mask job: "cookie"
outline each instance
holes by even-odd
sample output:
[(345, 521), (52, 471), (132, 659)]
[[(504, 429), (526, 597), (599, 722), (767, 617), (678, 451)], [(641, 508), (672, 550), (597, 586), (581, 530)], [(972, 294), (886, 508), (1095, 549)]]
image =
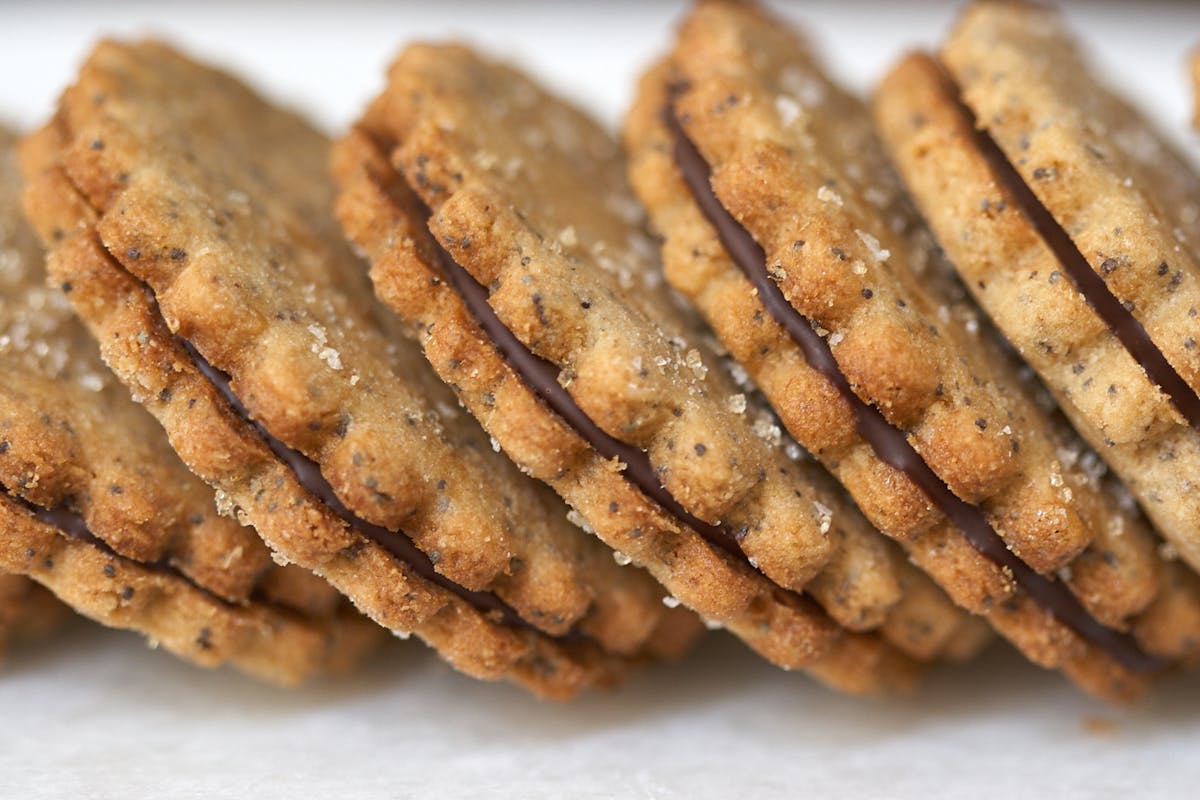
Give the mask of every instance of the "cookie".
[[(971, 276), (984, 267), (980, 255), (963, 253), (953, 259), (998, 325), (1041, 376), (1079, 430), (1128, 486), (1159, 531), (1193, 568), (1200, 568), (1200, 503), (1191, 487), (1200, 465), (1200, 266), (1200, 176), (1141, 114), (1099, 82), (1059, 15), (1050, 10), (1012, 3), (979, 3), (968, 8), (943, 47), (948, 101), (966, 105), (967, 125), (983, 131), (975, 150), (992, 165), (975, 168), (975, 174), (999, 185), (990, 195), (1008, 203), (992, 226), (1021, 228), (1010, 237), (981, 230), (980, 239), (1005, 239), (1004, 255), (1023, 259), (1020, 270), (995, 252), (997, 286)], [(1026, 298), (1018, 309), (1014, 292)]]
[[(898, 651), (928, 659), (951, 647), (966, 619), (920, 576), (905, 573), (901, 559), (815, 466), (785, 454), (785, 439), (769, 413), (730, 380), (696, 320), (669, 295), (625, 178), (618, 146), (592, 119), (516, 71), (459, 46), (413, 45), (394, 61), (385, 90), (335, 148), (334, 172), (342, 190), (337, 208), (348, 237), (368, 256), (377, 293), (405, 321), (435, 370), (505, 452), (525, 471), (554, 487), (590, 529), (624, 559), (647, 568), (679, 600), (780, 666), (807, 669), (825, 682), (849, 691), (883, 687), (911, 673)], [(903, 582), (922, 585), (907, 594)]]
[(46, 636), (58, 628), (67, 615), (67, 608), (49, 592), (34, 582), (20, 575), (0, 573), (0, 665), (2, 665), (11, 646), (22, 641)]
[(109, 365), (162, 426), (187, 465), (214, 487), (223, 510), (252, 525), (277, 555), (319, 573), (379, 624), (403, 636), (413, 632), (468, 675), (510, 679), (544, 696), (567, 697), (586, 687), (611, 683), (644, 658), (682, 652), (700, 626), (693, 616), (663, 606), (659, 588), (640, 571), (619, 568), (605, 549), (570, 523), (559, 501), (504, 460), (409, 344), (389, 332), (398, 326), (374, 300), (364, 270), (346, 247), (331, 213), (326, 140), (300, 117), (273, 107), (230, 76), (192, 61), (161, 44), (104, 42), (93, 51), (51, 122), (26, 146), (26, 165), (33, 178), (25, 206), (53, 251), (49, 268), (99, 342)]
[[(1168, 540), (1186, 553), (1186, 542), (1179, 538), (1179, 524), (1200, 510), (1185, 491), (1194, 467), (1200, 468), (1200, 434), (1179, 419), (1151, 435), (1152, 423), (1137, 409), (1156, 408), (1164, 421), (1171, 417), (1170, 400), (1149, 379), (1139, 363), (1103, 323), (1070, 278), (1066, 260), (1082, 266), (1060, 228), (1056, 228), (986, 134), (976, 130), (971, 113), (961, 105), (956, 87), (937, 62), (917, 53), (903, 60), (884, 80), (875, 96), (875, 111), (882, 137), (911, 193), (966, 287), (1028, 364), (1033, 367), (1073, 425), (1095, 450), (1074, 445), (1062, 456), (1097, 474), (1105, 469), (1100, 453)], [(1194, 649), (1195, 621), (1197, 578), (1184, 564), (1167, 564), (1172, 575), (1162, 593), (1180, 590), (1179, 619), (1163, 619), (1163, 632), (1174, 631), (1179, 656)], [(1107, 491), (1132, 503), (1123, 488), (1106, 479)], [(1173, 558), (1172, 546), (1164, 544), (1160, 551)], [(1092, 391), (1097, 382), (1105, 387), (1102, 392)]]
[(81, 614), (111, 626), (134, 630), (182, 657), (207, 667), (227, 663), (267, 680), (287, 684), (353, 662), (380, 639), (374, 630), (320, 581), (301, 571), (274, 567), (263, 544), (247, 529), (216, 514), (213, 493), (179, 462), (153, 419), (129, 399), (104, 366), (90, 337), (74, 319), (60, 291), (44, 287), (43, 254), (32, 231), (21, 221), (14, 137), (6, 132), (0, 138), (0, 370), (5, 378), (0, 390), (0, 570), (4, 572), (4, 595), (44, 617), (44, 593), (32, 591), (21, 575), (40, 583)]
[(1091, 691), (1115, 698), (1135, 694), (1149, 673), (1183, 652), (1155, 652), (1161, 641), (1135, 635), (1153, 618), (1155, 630), (1173, 601), (1153, 537), (1135, 514), (1120, 505), (1080, 463), (1070, 430), (1044, 412), (991, 331), (972, 309), (899, 186), (862, 103), (827, 79), (802, 37), (788, 25), (752, 4), (703, 1), (683, 21), (672, 53), (644, 77), (625, 129), (633, 183), (663, 238), (664, 270), (669, 282), (692, 302), (776, 410), (787, 429), (843, 483), (870, 520), (897, 541), (961, 606), (982, 615), (1036, 663), (1062, 669)]

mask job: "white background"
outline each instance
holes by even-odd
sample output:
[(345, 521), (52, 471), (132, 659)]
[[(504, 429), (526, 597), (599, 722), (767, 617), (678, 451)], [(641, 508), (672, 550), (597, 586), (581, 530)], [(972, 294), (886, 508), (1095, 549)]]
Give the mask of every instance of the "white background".
[[(137, 638), (77, 622), (59, 640), (19, 651), (0, 674), (0, 797), (301, 797), (330, 792), (342, 797), (610, 797), (661, 798), (789, 796), (877, 797), (1194, 797), (1200, 794), (1200, 676), (1174, 677), (1139, 708), (1118, 711), (1087, 700), (1056, 675), (1040, 673), (998, 646), (979, 664), (936, 672), (915, 698), (867, 701), (836, 696), (757, 661), (727, 636), (713, 636), (686, 662), (639, 676), (626, 689), (563, 706), (536, 703), (511, 687), (475, 683), (452, 673), (415, 643), (394, 644), (356, 673), (293, 692), (264, 688), (230, 672), (202, 672), (139, 646)], [(95, 37), (159, 31), (200, 55), (239, 70), (261, 89), (312, 114), (331, 133), (343, 128), (381, 85), (384, 66), (405, 40), (459, 35), (517, 61), (617, 126), (638, 72), (668, 41), (679, 4), (392, 4), (327, 6), (244, 3), (194, 5), (0, 5), (0, 118), (27, 128), (44, 119)], [(1069, 14), (1110, 76), (1194, 156), (1200, 151), (1187, 126), (1191, 102), (1184, 65), (1186, 52), (1200, 39), (1200, 5), (1072, 5)], [(907, 45), (936, 43), (955, 13), (947, 4), (820, 3), (786, 9), (815, 35), (835, 74), (865, 92)]]

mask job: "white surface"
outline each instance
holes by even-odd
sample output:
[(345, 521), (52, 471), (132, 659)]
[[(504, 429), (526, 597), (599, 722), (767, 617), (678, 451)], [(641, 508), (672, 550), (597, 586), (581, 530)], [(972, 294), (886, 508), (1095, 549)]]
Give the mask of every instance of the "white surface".
[(535, 702), (508, 686), (479, 683), (453, 673), (421, 648), (396, 645), (357, 673), (294, 692), (267, 689), (231, 673), (205, 673), (138, 646), (135, 637), (79, 624), (69, 640), (13, 660), (0, 686), (0, 797), (314, 797), (328, 794), (349, 799), (394, 797), (633, 798), (680, 800), (702, 797), (952, 797), (993, 798), (1193, 797), (1200, 782), (1200, 700), (1193, 677), (1174, 679), (1143, 708), (1120, 712), (1098, 706), (1069, 689), (1059, 677), (1038, 671), (1001, 649), (977, 664), (931, 675), (926, 690), (916, 698), (867, 701), (834, 695), (764, 664), (727, 636), (713, 636), (686, 662), (643, 674), (617, 694), (589, 696), (567, 706)]
[[(308, 796), (328, 792), (347, 798), (437, 796), (694, 798), (735, 796), (934, 797), (1053, 797), (1196, 796), (1200, 782), (1200, 702), (1196, 676), (1174, 679), (1141, 708), (1117, 713), (1082, 698), (1057, 676), (1040, 673), (999, 648), (981, 663), (932, 675), (924, 692), (912, 700), (866, 701), (838, 697), (757, 661), (726, 636), (711, 637), (690, 661), (641, 676), (624, 690), (562, 707), (536, 703), (510, 687), (478, 684), (453, 674), (415, 644), (393, 646), (359, 673), (289, 694), (261, 687), (229, 672), (205, 673), (139, 647), (133, 637), (78, 624), (62, 640), (19, 653), (0, 676), (0, 797)], [(405, 40), (460, 34), (514, 58), (617, 124), (639, 69), (667, 43), (677, 4), (386, 5), (339, 7), (222, 3), (203, 6), (0, 6), (0, 117), (30, 127), (45, 117), (92, 40), (104, 33), (163, 32), (199, 55), (231, 65), (267, 92), (310, 112), (333, 132), (344, 126), (380, 85), (387, 60)], [(1185, 53), (1200, 37), (1200, 6), (1090, 5), (1070, 14), (1117, 81), (1195, 155), (1195, 142), (1185, 128), (1191, 105), (1183, 67)], [(836, 73), (864, 91), (907, 44), (936, 42), (954, 14), (946, 5), (830, 3), (790, 9), (817, 36)]]

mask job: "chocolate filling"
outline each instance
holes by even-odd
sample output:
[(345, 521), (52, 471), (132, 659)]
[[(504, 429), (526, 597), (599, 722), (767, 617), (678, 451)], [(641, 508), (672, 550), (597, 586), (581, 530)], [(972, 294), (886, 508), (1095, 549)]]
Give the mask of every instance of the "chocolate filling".
[(105, 542), (92, 533), (82, 515), (63, 506), (51, 509), (35, 504), (11, 492), (0, 483), (0, 494), (4, 494), (7, 498), (28, 511), (41, 522), (57, 529), (71, 537), (102, 548), (109, 552), (112, 552)]
[[(93, 533), (82, 515), (64, 505), (53, 508), (47, 508), (32, 502), (8, 490), (4, 485), (0, 483), (0, 494), (30, 513), (40, 522), (56, 529), (69, 537), (94, 547), (110, 557), (125, 561), (131, 560), (118, 553), (105, 541)], [(219, 604), (235, 607), (239, 606), (196, 582), (189, 576), (166, 561), (162, 560), (153, 562), (132, 561), (137, 567), (153, 572), (164, 574), (181, 581)], [(303, 616), (299, 610), (264, 598), (252, 596), (255, 601), (270, 606), (281, 612), (296, 616)]]
[(732, 531), (722, 525), (709, 523), (689, 513), (662, 484), (646, 452), (612, 436), (600, 428), (578, 405), (567, 390), (558, 383), (560, 368), (531, 351), (504, 325), (488, 302), (488, 291), (435, 240), (442, 269), (452, 286), (489, 339), (526, 385), (576, 432), (606, 459), (617, 459), (624, 466), (623, 476), (671, 515), (700, 534), (708, 541), (740, 559), (745, 558)]
[(903, 432), (890, 424), (877, 409), (860, 399), (837, 364), (828, 343), (790, 303), (768, 273), (765, 252), (749, 232), (723, 206), (710, 185), (711, 169), (693, 142), (687, 137), (672, 108), (668, 108), (664, 116), (674, 135), (674, 159), (696, 203), (715, 230), (726, 251), (755, 288), (761, 303), (799, 346), (809, 366), (821, 373), (835, 388), (852, 409), (857, 432), (870, 445), (881, 460), (905, 474), (953, 522), (981, 555), (1010, 572), (1016, 582), (1040, 607), (1131, 671), (1148, 671), (1164, 667), (1164, 662), (1143, 652), (1134, 637), (1106, 627), (1090, 615), (1070, 589), (1056, 578), (1039, 574), (1013, 554), (987, 520), (982, 510), (955, 496), (912, 447)]
[[(988, 162), (993, 175), (1010, 193), (1019, 209), (1053, 253), (1072, 284), (1120, 342), (1142, 367), (1152, 382), (1166, 394), (1190, 426), (1200, 432), (1200, 398), (1169, 362), (1134, 315), (1111, 291), (1104, 280), (1091, 266), (1065, 230), (1025, 182), (992, 137), (978, 126), (973, 111), (963, 102), (959, 88), (943, 70), (942, 76), (948, 96), (952, 97), (974, 134), (974, 142), (978, 151)], [(1164, 261), (1160, 269), (1168, 270)]]
[[(415, 546), (409, 537), (400, 531), (392, 531), (363, 519), (355, 514), (341, 502), (315, 462), (275, 437), (251, 415), (231, 388), (229, 376), (212, 365), (186, 340), (179, 339), (199, 370), (240, 417), (254, 429), (269, 447), (272, 453), (292, 471), (301, 485), (354, 530), (380, 545), (419, 576), (458, 597), (485, 614), (509, 626), (537, 630), (514, 610), (493, 593), (466, 589), (438, 572), (429, 556)], [(573, 631), (553, 639), (562, 640), (581, 636)]]

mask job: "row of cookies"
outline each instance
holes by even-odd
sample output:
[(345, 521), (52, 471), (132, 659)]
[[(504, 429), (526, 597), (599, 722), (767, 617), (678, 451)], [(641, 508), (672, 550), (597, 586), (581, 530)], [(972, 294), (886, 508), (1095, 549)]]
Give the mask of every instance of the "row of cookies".
[[(625, 132), (634, 179), (663, 239), (667, 279), (692, 300), (795, 437), (841, 479), (879, 529), (890, 535), (963, 606), (982, 616), (1040, 665), (1062, 668), (1088, 689), (1109, 696), (1128, 695), (1169, 662), (1192, 659), (1197, 640), (1195, 575), (1172, 559), (1070, 430), (1046, 409), (1003, 345), (978, 319), (901, 188), (863, 106), (831, 84), (787, 25), (746, 4), (702, 3), (683, 24), (673, 54), (646, 78)], [(334, 168), (343, 186), (341, 216), (349, 234), (369, 254), (379, 295), (413, 327), (433, 364), (515, 461), (557, 487), (600, 537), (621, 548), (601, 506), (575, 483), (570, 446), (531, 442), (504, 427), (526, 398), (509, 396), (507, 414), (490, 387), (514, 380), (598, 453), (625, 463), (625, 477), (699, 533), (723, 518), (744, 556), (781, 586), (820, 597), (821, 579), (839, 558), (795, 543), (784, 552), (806, 564), (764, 562), (765, 528), (740, 526), (738, 482), (756, 466), (737, 427), (704, 408), (705, 348), (684, 354), (689, 322), (657, 288), (654, 267), (638, 269), (637, 239), (619, 225), (620, 196), (596, 165), (604, 146), (561, 123), (549, 133), (521, 128), (530, 110), (550, 107), (515, 76), (459, 50), (414, 48), (395, 63), (387, 90), (340, 145)], [(983, 4), (970, 10), (959, 29), (992, 25), (989, 15), (1046, 31), (1054, 16), (1020, 6)], [(460, 342), (485, 339), (493, 365), (480, 371), (480, 347), (464, 355)], [(707, 492), (687, 502), (701, 463), (709, 465)], [(710, 597), (680, 597), (704, 614)], [(462, 318), (462, 331), (445, 331), (454, 317)], [(743, 414), (745, 398), (725, 394)], [(546, 465), (546, 451), (568, 454)]]
[[(1084, 687), (1108, 697), (1133, 692), (1168, 664), (1193, 661), (1199, 641), (1196, 557), (1190, 553), (1200, 507), (1189, 490), (1198, 444), (1195, 409), (1194, 309), (1187, 295), (1193, 252), (1182, 228), (1196, 175), (1131, 109), (1097, 86), (1058, 14), (1048, 9), (1007, 2), (977, 2), (963, 13), (938, 60), (921, 54), (905, 60), (879, 87), (871, 110), (827, 80), (803, 41), (782, 22), (749, 5), (705, 2), (682, 25), (674, 51), (645, 77), (625, 130), (634, 181), (662, 236), (666, 278), (699, 309), (796, 438), (840, 480), (873, 523), (889, 535), (962, 606), (984, 617), (1035, 663), (1063, 669)], [(1118, 263), (1140, 294), (1116, 287), (1120, 308), (1150, 331), (1134, 346), (1084, 281), (1085, 273), (1112, 283)], [(1071, 233), (1046, 231), (1022, 178), (1060, 221)], [(1009, 343), (1037, 370), (1079, 431), (1068, 425)], [(988, 136), (994, 135), (1022, 174), (1009, 181)], [(1104, 464), (1120, 477), (1167, 542), (1165, 547)], [(964, 282), (1009, 342), (1004, 341), (967, 295)]]
[[(499, 457), (396, 336), (371, 299), (365, 273), (342, 241), (332, 215), (326, 139), (295, 115), (273, 108), (231, 77), (191, 62), (162, 45), (103, 43), (93, 53), (52, 121), (22, 143), (25, 209), (48, 250), (46, 266), (58, 291), (29, 301), (12, 292), (4, 302), (38, 334), (13, 341), (14, 360), (47, 351), (70, 369), (94, 368), (101, 355), (126, 388), (105, 373), (81, 382), (66, 373), (36, 368), (5, 383), (15, 409), (5, 417), (3, 486), (12, 506), (3, 569), (38, 580), (90, 617), (137, 629), (202, 664), (262, 657), (281, 671), (303, 667), (302, 659), (280, 647), (220, 636), (210, 611), (173, 607), (166, 592), (129, 584), (131, 572), (201, 599), (226, 616), (284, 611), (258, 581), (283, 570), (314, 582), (337, 609), (352, 604), (384, 628), (354, 613), (348, 627), (420, 635), (460, 669), (480, 677), (509, 677), (544, 695), (561, 696), (616, 679), (635, 662), (682, 649), (700, 627), (694, 617), (661, 604), (661, 591), (639, 571), (625, 570), (567, 520), (565, 509)], [(197, 267), (171, 292), (125, 267), (126, 262)], [(81, 316), (65, 332), (52, 330), (47, 316), (70, 303)], [(135, 220), (136, 243), (113, 244), (108, 227)], [(356, 654), (340, 637), (324, 636), (324, 649), (345, 661)], [(216, 333), (247, 362), (246, 373), (217, 350)], [(80, 564), (51, 549), (84, 545), (92, 562)], [(164, 314), (189, 319), (187, 331), (167, 327)], [(209, 575), (192, 567), (202, 546)], [(205, 319), (187, 318), (186, 304)]]
[[(729, 429), (708, 437), (714, 456), (678, 479), (695, 500), (713, 497), (736, 511), (737, 529), (691, 516), (661, 487), (651, 496), (622, 478), (614, 455), (598, 455), (588, 442), (539, 442), (546, 423), (506, 404), (519, 385), (455, 365), (482, 390), (472, 400), (499, 404), (509, 427), (549, 460), (538, 474), (576, 483), (613, 520), (600, 526), (606, 541), (620, 545), (617, 557), (574, 523), (593, 529), (576, 495), (574, 512), (502, 457), (426, 365), (397, 319), (373, 300), (365, 267), (346, 249), (331, 212), (333, 187), (325, 176), (328, 143), (300, 118), (270, 106), (231, 77), (188, 60), (161, 44), (108, 42), (95, 49), (52, 121), (24, 142), (25, 209), (47, 248), (49, 274), (98, 341), (106, 363), (159, 422), (186, 466), (210, 484), (224, 513), (253, 528), (281, 562), (294, 562), (320, 575), (384, 628), (422, 637), (460, 669), (480, 677), (509, 677), (547, 696), (568, 696), (584, 686), (607, 683), (637, 661), (681, 652), (701, 627), (676, 596), (786, 668), (806, 668), (829, 684), (855, 692), (910, 684), (919, 659), (967, 657), (986, 640), (985, 632), (897, 554), (815, 467), (793, 464), (779, 441), (764, 443), (745, 412), (728, 408), (729, 380), (718, 370), (707, 378), (695, 346), (680, 350), (675, 365), (697, 400), (653, 399), (689, 408), (688, 424)], [(591, 147), (585, 163), (616, 188), (609, 213), (621, 249), (630, 237), (647, 247), (615, 143), (592, 122), (513, 73), (454, 48), (414, 48), (447, 68), (492, 71), (509, 92), (532, 92), (542, 130), (565, 123)], [(57, 495), (34, 497), (18, 476), (3, 484), (30, 518), (68, 508), (84, 518), (81, 525), (59, 525), (63, 540), (105, 538), (89, 507), (95, 487), (69, 487)], [(438, 319), (449, 347), (495, 350), (481, 337), (465, 338), (449, 311)], [(25, 548), (4, 566), (47, 583), (59, 567), (44, 566)], [(737, 466), (734, 485), (711, 484), (707, 463)], [(673, 592), (668, 598), (641, 570), (625, 565), (636, 558)], [(12, 441), (12, 464), (29, 460), (30, 443)], [(675, 323), (703, 349), (696, 324), (681, 315)], [(153, 553), (140, 559), (165, 572), (177, 566)], [(697, 439), (686, 452), (697, 459), (710, 447)], [(132, 486), (116, 495), (128, 503), (144, 487)], [(100, 464), (86, 472), (112, 484)], [(629, 262), (649, 276), (651, 261)], [(643, 485), (659, 482), (647, 466)]]
[[(49, 250), (48, 270), (99, 342), (104, 359), (159, 421), (186, 465), (212, 485), (229, 512), (253, 526), (279, 558), (316, 571), (382, 626), (404, 635), (416, 633), (462, 670), (483, 677), (509, 677), (553, 697), (609, 682), (635, 660), (680, 650), (700, 626), (637, 568), (628, 568), (572, 522), (567, 507), (497, 453), (404, 336), (398, 321), (374, 302), (365, 269), (347, 250), (331, 214), (332, 186), (325, 175), (328, 144), (303, 121), (268, 105), (228, 77), (155, 44), (105, 43), (94, 52), (51, 123), (25, 141), (26, 207)], [(798, 478), (779, 447), (767, 449), (740, 416), (728, 435), (744, 454), (712, 438), (715, 459), (754, 460), (755, 477), (737, 493), (768, 483), (745, 507), (741, 539), (767, 542), (754, 552), (781, 576), (771, 581), (738, 553), (734, 534), (674, 541), (683, 528), (620, 477), (616, 463), (574, 448), (582, 472), (610, 481), (602, 501), (609, 515), (626, 521), (616, 528), (624, 559), (637, 558), (712, 624), (726, 625), (784, 667), (804, 667), (838, 688), (864, 691), (912, 681), (913, 657), (971, 649), (984, 637), (951, 635), (971, 622), (891, 551), (826, 481)], [(591, 122), (547, 96), (533, 98), (554, 113), (570, 113), (578, 134), (609, 150), (588, 158), (612, 182), (625, 180), (615, 144)], [(799, 591), (816, 573), (797, 531), (833, 562), (821, 590)], [(505, 407), (511, 428), (534, 438), (544, 426)], [(526, 80), (501, 69), (496, 78), (517, 90), (535, 91)], [(451, 346), (487, 345), (455, 335), (447, 313), (437, 323), (452, 334)], [(703, 468), (690, 479), (697, 497), (710, 495)], [(432, 48), (438, 66), (459, 68), (446, 48)], [(621, 237), (639, 232), (633, 222), (619, 221)], [(501, 382), (488, 379), (485, 391), (504, 397)], [(459, 50), (478, 69), (497, 69)], [(624, 207), (637, 205), (626, 189)]]
[[(1064, 329), (1048, 304), (1076, 301), (1076, 321), (1094, 313), (1064, 266), (1051, 299), (1020, 287), (1041, 237), (1016, 180), (1000, 183), (993, 155), (973, 153), (974, 122), (937, 62), (917, 57), (900, 66), (876, 97), (877, 132), (867, 107), (828, 80), (798, 33), (759, 7), (720, 0), (698, 3), (681, 24), (673, 50), (642, 79), (621, 148), (595, 121), (516, 71), (459, 46), (411, 45), (391, 67), (386, 88), (332, 149), (319, 133), (223, 74), (153, 42), (100, 44), (51, 121), (23, 143), (24, 207), (48, 251), (47, 268), (60, 292), (3, 301), (38, 324), (66, 298), (144, 414), (113, 386), (70, 320), (48, 325), (13, 354), (63, 353), (6, 386), (0, 478), (7, 513), (4, 570), (32, 577), (92, 616), (139, 630), (198, 660), (295, 665), (280, 620), (325, 631), (319, 662), (347, 663), (373, 639), (343, 597), (385, 629), (421, 637), (461, 670), (559, 698), (619, 678), (632, 664), (683, 653), (702, 626), (726, 628), (770, 661), (850, 692), (908, 687), (926, 662), (970, 658), (996, 629), (1039, 665), (1062, 669), (1092, 693), (1128, 698), (1165, 666), (1190, 661), (1200, 643), (1200, 582), (1187, 566), (1186, 454), (1196, 435), (1154, 371), (1123, 375), (1163, 394), (1141, 439), (1111, 439), (1122, 411), (1053, 378), (1068, 360), (1098, 374), (1129, 354), (1122, 339)], [(1075, 54), (1049, 11), (985, 2), (966, 12), (946, 52), (965, 51), (962, 81), (993, 88), (971, 49), (1007, 48), (1034, 63)], [(965, 294), (955, 268), (1171, 543), (1169, 551)], [(1008, 284), (990, 265), (1021, 234), (1027, 253)], [(324, 605), (298, 603), (269, 589), (302, 578)], [(1139, 180), (1156, 185), (1170, 169), (1149, 155)], [(258, 613), (256, 636), (237, 638), (233, 620)], [(123, 596), (134, 573), (159, 588)], [(1035, 304), (1048, 329), (1030, 335), (1026, 322)], [(168, 446), (208, 488), (186, 475)], [(1142, 258), (1125, 246), (1122, 267)]]
[[(629, 175), (662, 238), (662, 274), (635, 207), (628, 205), (622, 157), (594, 124), (525, 78), (459, 47), (410, 47), (393, 65), (386, 89), (336, 147), (339, 215), (350, 238), (367, 254), (378, 295), (407, 322), (438, 374), (525, 472), (554, 486), (584, 524), (634, 562), (644, 565), (683, 602), (787, 667), (786, 654), (765, 649), (727, 612), (732, 576), (721, 578), (721, 593), (691, 581), (696, 565), (722, 549), (791, 594), (813, 598), (844, 629), (870, 625), (889, 570), (908, 566), (884, 546), (880, 531), (962, 607), (985, 619), (1031, 659), (1106, 697), (1130, 697), (1169, 664), (1191, 662), (1200, 643), (1199, 587), (968, 299), (893, 168), (867, 107), (827, 79), (802, 39), (783, 21), (747, 3), (700, 2), (681, 24), (673, 51), (644, 78), (624, 129)], [(1067, 34), (1051, 11), (987, 2), (970, 8), (951, 40), (1036, 29), (1053, 52), (1073, 54)], [(647, 548), (626, 533), (655, 531), (651, 549), (669, 529), (642, 516), (631, 521), (621, 492), (638, 489), (637, 506), (667, 511), (690, 546), (709, 544), (688, 560)], [(826, 475), (799, 458), (801, 444), (849, 490), (865, 517), (831, 491)], [(937, 156), (926, 161), (943, 181), (929, 202), (962, 197)], [(794, 511), (806, 498), (820, 514), (815, 531)], [(913, 646), (879, 625), (882, 642), (915, 655)], [(1185, 503), (1187, 469), (1176, 469), (1177, 499)], [(948, 642), (980, 641), (958, 624)], [(622, 474), (598, 474), (594, 464), (619, 462)], [(691, 303), (681, 308), (661, 277)], [(888, 88), (876, 107), (885, 121)]]

